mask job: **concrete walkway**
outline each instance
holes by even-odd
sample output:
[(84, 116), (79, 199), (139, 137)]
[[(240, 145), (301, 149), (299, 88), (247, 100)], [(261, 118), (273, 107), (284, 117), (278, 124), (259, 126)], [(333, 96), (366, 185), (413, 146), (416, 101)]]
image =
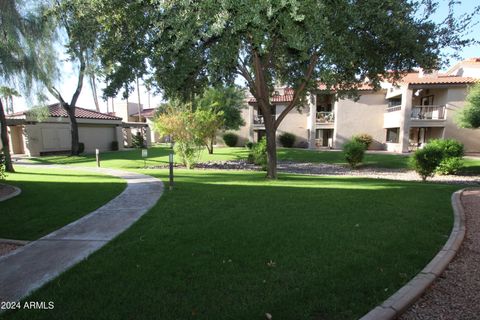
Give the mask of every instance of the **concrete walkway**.
[(72, 223), (0, 258), (0, 301), (19, 301), (34, 290), (40, 287), (102, 247), (109, 241), (129, 227), (151, 208), (156, 204), (163, 191), (163, 183), (158, 179), (147, 175), (110, 169), (44, 165), (35, 167), (56, 168), (87, 171), (115, 176), (126, 180), (128, 186), (121, 194), (100, 208)]

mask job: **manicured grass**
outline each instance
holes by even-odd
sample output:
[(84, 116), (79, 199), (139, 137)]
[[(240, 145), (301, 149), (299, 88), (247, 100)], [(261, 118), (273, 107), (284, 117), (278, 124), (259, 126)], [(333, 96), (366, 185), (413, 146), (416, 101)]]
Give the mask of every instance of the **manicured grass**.
[[(278, 148), (278, 160), (301, 162), (326, 163), (347, 165), (342, 152), (310, 150), (306, 149), (296, 149)], [(130, 150), (121, 152), (109, 152), (101, 154), (102, 164), (109, 167), (132, 169), (144, 167), (144, 161), (141, 157), (141, 150)], [(394, 168), (407, 168), (408, 162), (408, 157), (404, 155), (378, 154), (366, 154), (362, 166), (369, 167)], [(218, 161), (246, 159), (249, 152), (244, 148), (226, 148), (214, 148), (214, 154), (210, 155), (206, 150), (201, 153), (200, 161)], [(87, 155), (78, 157), (58, 156), (36, 158), (34, 161), (45, 163), (70, 164), (86, 165), (95, 166), (95, 155)], [(146, 162), (147, 166), (164, 165), (168, 162), (168, 155), (171, 150), (164, 146), (157, 146), (149, 149), (149, 156)]]
[(28, 240), (34, 240), (55, 230), (89, 213), (112, 199), (124, 189), (125, 183), (120, 179), (114, 177), (78, 171), (51, 169), (42, 169), (31, 167), (16, 166), (16, 173), (9, 173), (5, 182), (21, 188), (22, 192), (19, 196), (0, 203), (0, 238)]
[[(318, 177), (283, 174), (278, 181), (266, 181), (261, 172), (177, 171), (175, 190), (166, 192), (155, 207), (128, 230), (87, 259), (28, 297), (26, 301), (55, 301), (55, 310), (23, 310), (6, 314), (7, 319), (264, 319), (267, 311), (275, 319), (356, 319), (397, 290), (427, 264), (446, 241), (452, 226), (451, 194), (459, 186), (340, 177)], [(167, 170), (141, 170), (167, 180)]]
[[(292, 149), (282, 148), (278, 150), (278, 158), (281, 160), (285, 160), (297, 162), (327, 163), (334, 164), (347, 165), (342, 151), (323, 151), (303, 149)], [(359, 167), (395, 168), (401, 169), (408, 168), (408, 156), (400, 154), (396, 155), (392, 154), (372, 154), (366, 153), (363, 162)]]

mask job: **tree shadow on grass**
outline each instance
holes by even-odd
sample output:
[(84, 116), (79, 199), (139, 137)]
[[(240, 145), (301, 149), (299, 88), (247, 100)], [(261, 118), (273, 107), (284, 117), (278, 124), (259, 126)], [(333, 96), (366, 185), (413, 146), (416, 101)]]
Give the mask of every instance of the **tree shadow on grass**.
[[(105, 317), (128, 318), (132, 313), (131, 305), (136, 305), (135, 318), (154, 318), (160, 314), (166, 319), (190, 318), (193, 311), (204, 318), (221, 319), (259, 319), (267, 312), (282, 319), (308, 319), (319, 312), (329, 319), (350, 319), (359, 317), (386, 298), (424, 267), (445, 241), (452, 224), (450, 197), (456, 186), (445, 186), (351, 178), (331, 178), (282, 175), (280, 181), (264, 181), (260, 174), (240, 172), (184, 172), (178, 172), (174, 190), (167, 192), (150, 212), (108, 245), (28, 298), (32, 301), (55, 301), (56, 310), (24, 310), (11, 315), (17, 319), (29, 319), (35, 316), (59, 319), (72, 317), (92, 318), (109, 310)], [(373, 185), (392, 187), (378, 189), (374, 194), (366, 188)], [(302, 187), (301, 182), (315, 182), (315, 188)], [(350, 189), (357, 184), (359, 189)]]

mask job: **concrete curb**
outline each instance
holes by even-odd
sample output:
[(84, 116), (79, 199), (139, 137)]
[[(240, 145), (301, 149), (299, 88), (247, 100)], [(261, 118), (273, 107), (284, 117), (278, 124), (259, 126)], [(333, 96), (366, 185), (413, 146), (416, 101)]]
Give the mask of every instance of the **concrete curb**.
[(362, 320), (386, 320), (395, 319), (407, 310), (409, 306), (413, 304), (425, 291), (442, 273), (455, 256), (461, 245), (465, 236), (465, 216), (464, 209), (461, 203), (461, 197), (466, 188), (453, 193), (451, 198), (454, 215), (454, 225), (449, 238), (442, 249), (438, 253), (427, 265), (424, 269), (420, 272), (410, 281), (381, 304), (359, 319)]
[[(12, 198), (17, 196), (21, 194), (21, 189), (15, 186), (11, 185), (8, 184), (7, 186), (8, 186), (14, 189), (14, 192), (8, 195), (1, 197), (0, 198), (0, 202), (5, 201)], [(6, 184), (2, 184), (2, 185), (6, 185)]]

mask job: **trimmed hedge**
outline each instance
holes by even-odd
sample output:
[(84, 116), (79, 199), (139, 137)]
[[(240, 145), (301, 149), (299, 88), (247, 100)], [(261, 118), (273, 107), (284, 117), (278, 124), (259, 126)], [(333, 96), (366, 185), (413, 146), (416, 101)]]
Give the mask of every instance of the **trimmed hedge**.
[(234, 147), (237, 145), (238, 141), (238, 135), (233, 133), (226, 133), (223, 135), (223, 139), (225, 143), (228, 147)]
[(296, 139), (295, 135), (291, 134), (292, 133), (284, 132), (286, 133), (282, 133), (279, 137), (279, 141), (283, 147), (290, 148), (292, 148), (294, 145)]
[(353, 139), (344, 144), (343, 148), (345, 159), (349, 164), (352, 168), (356, 168), (358, 164), (362, 162), (364, 156), (365, 150), (365, 144), (357, 140)]
[(364, 144), (365, 145), (365, 149), (367, 150), (373, 141), (373, 137), (371, 135), (364, 133), (352, 137), (352, 140), (355, 140), (360, 142)]

